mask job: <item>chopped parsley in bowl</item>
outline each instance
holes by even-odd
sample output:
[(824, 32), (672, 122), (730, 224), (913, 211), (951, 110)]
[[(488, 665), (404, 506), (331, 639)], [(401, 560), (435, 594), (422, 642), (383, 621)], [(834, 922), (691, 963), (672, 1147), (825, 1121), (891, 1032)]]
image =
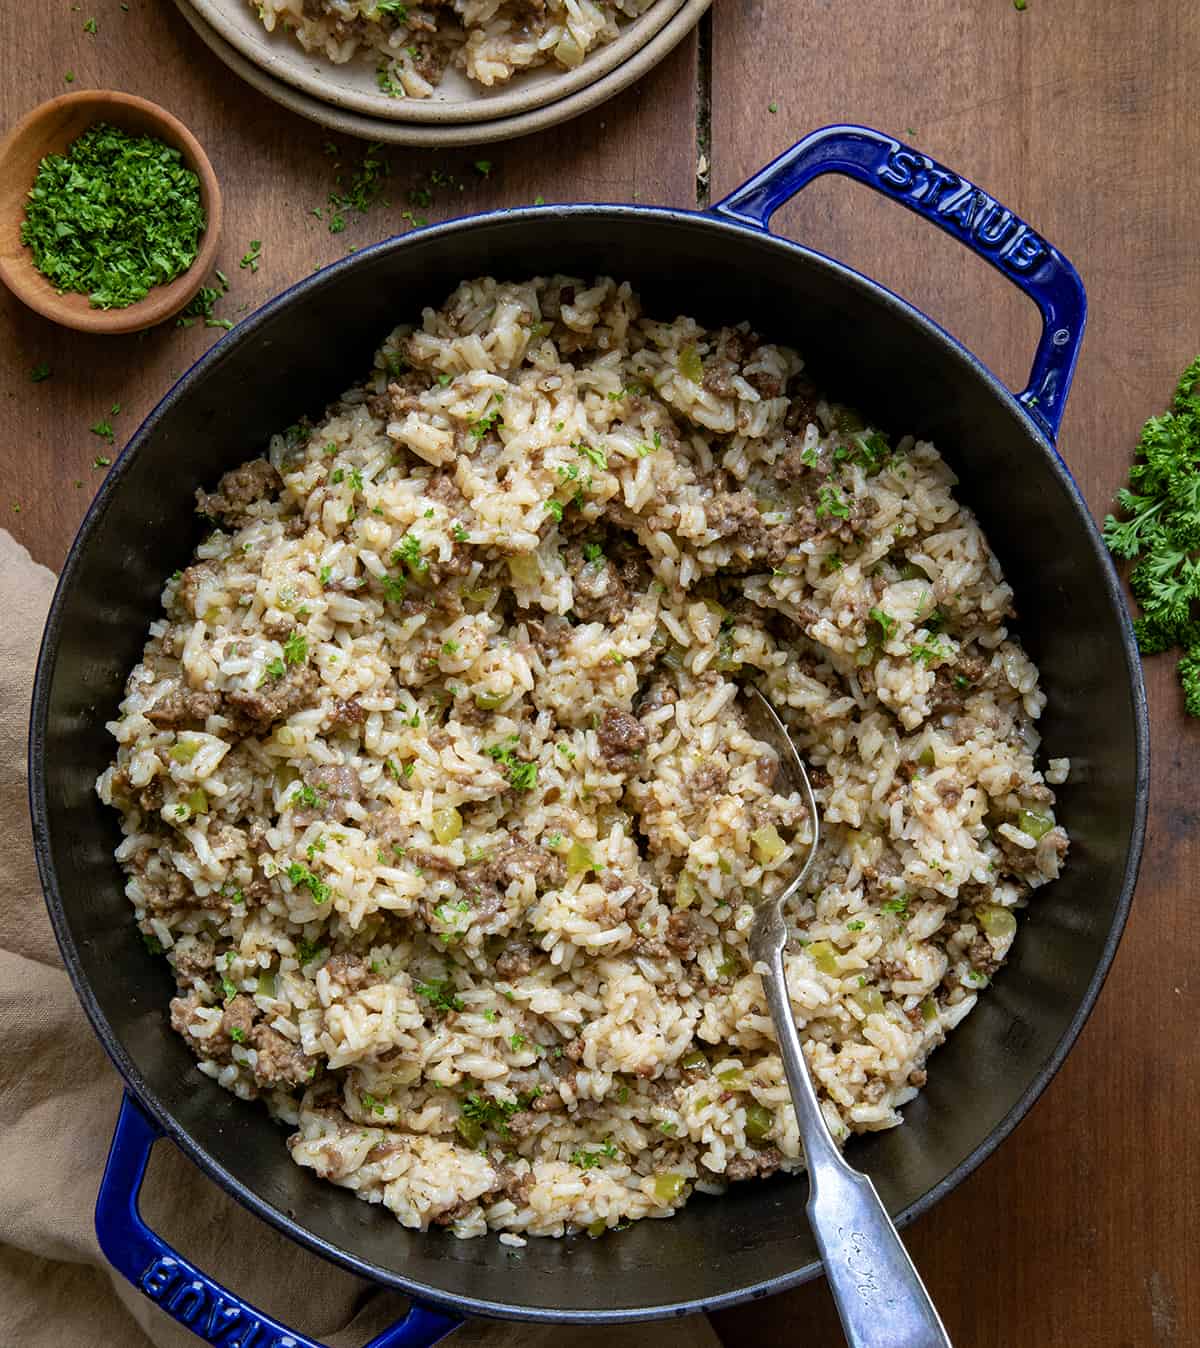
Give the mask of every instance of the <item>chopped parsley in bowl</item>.
[(86, 91), (56, 98), (31, 111), (0, 144), (0, 278), (25, 304), (58, 323), (87, 332), (136, 332), (172, 317), (192, 300), (214, 263), (221, 222), (221, 192), (211, 165), (195, 137), (171, 113), (144, 99), (116, 92)]
[(124, 308), (145, 298), (153, 287), (171, 282), (194, 264), (206, 224), (198, 176), (186, 166), (180, 151), (153, 136), (132, 134), (102, 121), (85, 130), (64, 153), (45, 156), (29, 194), (20, 236), (38, 270), (61, 292), (85, 293), (94, 309)]

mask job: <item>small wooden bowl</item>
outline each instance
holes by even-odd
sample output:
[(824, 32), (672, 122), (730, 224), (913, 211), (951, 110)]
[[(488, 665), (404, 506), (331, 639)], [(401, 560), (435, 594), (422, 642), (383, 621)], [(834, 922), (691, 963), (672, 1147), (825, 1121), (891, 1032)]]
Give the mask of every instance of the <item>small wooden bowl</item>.
[[(24, 304), (57, 323), (81, 331), (100, 334), (130, 333), (155, 325), (177, 313), (194, 297), (212, 268), (220, 235), (222, 202), (217, 176), (199, 143), (179, 120), (157, 105), (139, 97), (111, 91), (83, 91), (58, 97), (31, 110), (0, 143), (0, 279)], [(94, 309), (84, 293), (59, 292), (34, 266), (30, 249), (22, 244), (20, 236), (28, 193), (36, 177), (40, 161), (48, 154), (63, 153), (84, 130), (102, 121), (131, 134), (150, 135), (181, 151), (185, 163), (199, 177), (201, 202), (207, 223), (193, 266), (170, 283), (152, 288), (145, 298), (124, 308)]]

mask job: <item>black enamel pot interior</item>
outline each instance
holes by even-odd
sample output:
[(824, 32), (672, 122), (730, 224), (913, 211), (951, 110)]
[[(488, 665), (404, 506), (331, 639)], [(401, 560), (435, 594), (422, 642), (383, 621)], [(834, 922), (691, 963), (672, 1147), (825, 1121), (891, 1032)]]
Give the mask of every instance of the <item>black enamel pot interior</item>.
[(291, 1163), (281, 1133), (261, 1107), (235, 1100), (202, 1074), (167, 1020), (170, 973), (138, 940), (112, 852), (119, 838), (116, 816), (98, 803), (92, 785), (113, 751), (105, 727), (159, 607), (163, 577), (185, 564), (202, 531), (192, 511), (195, 488), (262, 450), (270, 434), (330, 401), (367, 368), (381, 336), (473, 275), (606, 274), (632, 281), (649, 313), (715, 324), (749, 319), (759, 332), (798, 348), (819, 384), (893, 432), (932, 437), (962, 479), (959, 496), (977, 512), (1017, 594), (1021, 636), (1041, 669), (1050, 704), (1042, 724), (1046, 752), (1075, 764), (1059, 808), (1074, 841), (1065, 875), (1035, 898), (1009, 962), (974, 1012), (932, 1059), (928, 1085), (906, 1109), (904, 1127), (852, 1141), (849, 1156), (870, 1173), (891, 1211), (908, 1221), (953, 1187), (1009, 1132), (1053, 1074), (1091, 1007), (1119, 938), (1133, 886), (1145, 817), (1145, 704), (1119, 588), (1089, 515), (1052, 445), (1004, 386), (932, 322), (870, 281), (802, 247), (712, 216), (645, 208), (579, 206), (501, 213), (450, 223), (381, 244), (307, 280), (240, 325), (179, 382), (138, 432), (105, 483), (71, 551), (48, 624), (36, 688), (31, 743), (31, 789), (37, 847), (48, 903), (71, 977), (96, 1030), (133, 1093), (180, 1147), (241, 1202), (300, 1242), (369, 1278), (470, 1313), (554, 1319), (631, 1319), (713, 1307), (786, 1288), (817, 1272), (817, 1250), (805, 1222), (803, 1177), (736, 1185), (721, 1199), (698, 1196), (670, 1222), (644, 1222), (607, 1239), (534, 1240), (517, 1253), (489, 1238), (460, 1242), (445, 1232), (415, 1233)]

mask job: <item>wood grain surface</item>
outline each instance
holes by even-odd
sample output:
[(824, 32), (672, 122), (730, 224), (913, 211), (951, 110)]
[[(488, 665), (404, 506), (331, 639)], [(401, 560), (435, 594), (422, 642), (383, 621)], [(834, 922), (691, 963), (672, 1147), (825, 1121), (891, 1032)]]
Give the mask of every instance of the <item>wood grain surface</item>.
[[(1062, 439), (1063, 454), (1098, 516), (1123, 480), (1141, 421), (1166, 403), (1177, 374), (1200, 347), (1200, 214), (1195, 207), (1195, 83), (1200, 64), (1200, 6), (1175, 0), (1030, 0), (1022, 13), (1008, 0), (717, 0), (710, 24), (622, 101), (542, 136), (486, 150), (487, 177), (472, 168), (475, 153), (391, 151), (392, 201), (334, 234), (310, 212), (325, 206), (336, 172), (325, 134), (240, 86), (160, 0), (88, 0), (86, 15), (65, 4), (0, 12), (7, 78), (0, 89), (0, 129), (66, 87), (113, 87), (147, 96), (180, 115), (204, 143), (224, 184), (227, 214), (220, 263), (233, 285), (217, 312), (235, 319), (320, 264), (405, 227), (404, 209), (433, 218), (541, 197), (695, 203), (697, 140), (711, 156), (712, 195), (724, 193), (807, 130), (828, 121), (861, 121), (898, 134), (972, 178), (1027, 218), (1078, 265), (1090, 293), (1091, 321)], [(1190, 940), (1198, 873), (1200, 723), (1185, 722), (1169, 662), (1149, 664), (1154, 756), (1151, 832), (1132, 919), (1101, 1002), (1066, 1066), (1012, 1138), (969, 1180), (906, 1233), (959, 1348), (1068, 1343), (1104, 1348), (1179, 1348), (1200, 1343), (1200, 1293), (1193, 1219), (1200, 1202), (1200, 1097), (1192, 1028), (1200, 1008)], [(46, 565), (58, 566), (102, 472), (93, 458), (114, 453), (87, 428), (110, 414), (120, 445), (174, 378), (221, 334), (218, 329), (166, 327), (135, 338), (89, 338), (55, 329), (3, 293), (0, 297), (2, 520)], [(823, 180), (776, 217), (776, 228), (857, 266), (923, 306), (1015, 386), (1024, 381), (1037, 330), (1032, 308), (992, 271), (912, 216), (840, 180)], [(820, 1283), (715, 1317), (727, 1345), (832, 1345), (842, 1342), (830, 1298)], [(463, 191), (434, 186), (432, 206), (408, 206), (435, 171), (461, 180)], [(258, 272), (237, 265), (252, 238), (264, 244)], [(354, 163), (363, 147), (337, 140), (336, 157)], [(29, 370), (44, 360), (53, 376), (32, 384)], [(95, 12), (99, 33), (81, 31)]]

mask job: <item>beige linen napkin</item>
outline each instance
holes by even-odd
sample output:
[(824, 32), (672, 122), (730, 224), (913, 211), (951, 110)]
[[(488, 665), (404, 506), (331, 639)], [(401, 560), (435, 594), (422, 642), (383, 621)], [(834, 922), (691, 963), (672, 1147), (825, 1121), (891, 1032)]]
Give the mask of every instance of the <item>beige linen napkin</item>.
[[(0, 534), (0, 769), (0, 1346), (14, 1348), (183, 1348), (200, 1343), (107, 1267), (93, 1232), (93, 1206), (121, 1096), (121, 1081), (96, 1041), (60, 963), (35, 871), (26, 799), (26, 727), (34, 663), (55, 578), (5, 532)], [(238, 1206), (169, 1144), (157, 1145), (143, 1192), (144, 1212), (154, 1227), (204, 1270), (250, 1302), (335, 1348), (358, 1348), (401, 1316), (405, 1302), (319, 1260)], [(498, 1348), (719, 1348), (719, 1340), (704, 1316), (646, 1326), (575, 1329), (472, 1321), (454, 1334), (453, 1344)]]

